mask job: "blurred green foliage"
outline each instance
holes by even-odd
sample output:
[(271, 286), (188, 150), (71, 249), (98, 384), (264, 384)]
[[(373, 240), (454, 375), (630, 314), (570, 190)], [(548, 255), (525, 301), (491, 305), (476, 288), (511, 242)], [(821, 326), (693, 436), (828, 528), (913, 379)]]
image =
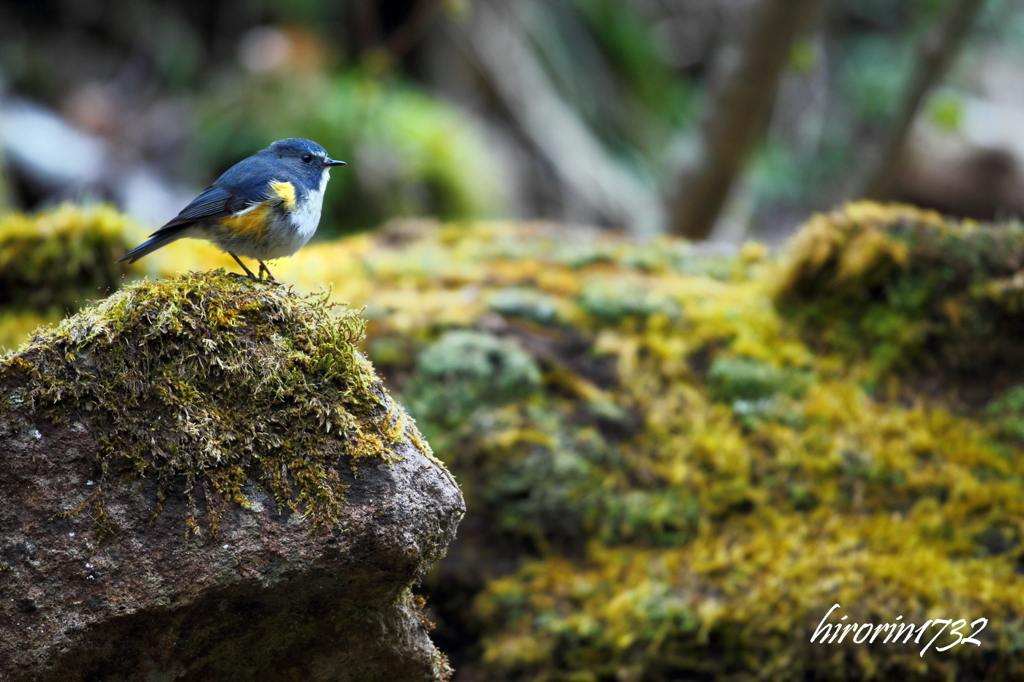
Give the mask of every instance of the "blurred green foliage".
[[(131, 149), (178, 179), (210, 180), (233, 163), (281, 136), (309, 136), (352, 165), (335, 172), (323, 223), (323, 236), (371, 228), (394, 216), (433, 215), (445, 220), (462, 220), (535, 210), (503, 203), (521, 188), (539, 204), (550, 204), (541, 152), (524, 145), (512, 179), (501, 178), (495, 149), (480, 138), (468, 117), (433, 93), (458, 92), (485, 119), (514, 141), (520, 133), (471, 57), (454, 69), (434, 70), (470, 26), (471, 3), (448, 0), (406, 47), (392, 53), (387, 40), (403, 30), (421, 2), (370, 3), (362, 20), (356, 4), (322, 0), (141, 3), (111, 0), (105, 13), (92, 4), (10, 3), (0, 13), (0, 70), (14, 93), (34, 98), (77, 119), (90, 93), (108, 98), (74, 122)], [(615, 0), (553, 0), (517, 4), (512, 12), (558, 93), (609, 152), (607, 158), (658, 191), (670, 194), (693, 145), (699, 109), (722, 47), (746, 14), (699, 10), (688, 3), (622, 2)], [(834, 204), (848, 193), (866, 150), (878, 142), (905, 92), (916, 45), (947, 4), (946, 0), (843, 0), (791, 48), (788, 79), (801, 87), (783, 88), (766, 143), (750, 162), (751, 181), (743, 185), (755, 223)], [(966, 55), (1018, 50), (1024, 26), (1019, 0), (989, 0)], [(959, 82), (954, 74), (928, 112), (940, 129), (954, 129), (963, 114), (953, 102), (978, 93), (971, 82)], [(284, 63), (262, 70), (245, 64), (243, 56), (261, 31), (288, 41)], [(472, 70), (474, 82), (447, 87), (448, 74)], [(255, 52), (274, 53), (269, 43)]]
[(594, 133), (630, 171), (655, 183), (674, 162), (666, 156), (667, 145), (679, 131), (688, 129), (696, 121), (698, 93), (694, 83), (676, 73), (669, 63), (662, 42), (656, 38), (652, 25), (634, 4), (607, 0), (569, 0), (531, 5), (527, 24), (538, 55), (562, 97), (573, 107)]
[(115, 261), (132, 247), (131, 240), (137, 237), (136, 227), (132, 221), (110, 206), (97, 205), (86, 208), (65, 204), (34, 215), (12, 212), (0, 214), (0, 352), (13, 349), (28, 339), (29, 333), (45, 323), (52, 323), (92, 301), (103, 298), (118, 288), (125, 275), (138, 270)]
[(662, 117), (675, 126), (689, 122), (694, 113), (690, 96), (685, 81), (681, 81), (669, 65), (660, 43), (653, 35), (650, 23), (644, 20), (633, 4), (614, 0), (573, 0), (593, 31), (598, 43), (629, 91), (655, 115)]
[(1024, 442), (1024, 385), (1018, 385), (1008, 390), (987, 404), (985, 408), (985, 414), (995, 424), (998, 431), (1003, 437), (1013, 439), (1019, 442)]
[[(749, 187), (756, 215), (771, 220), (771, 214), (780, 208), (823, 209), (848, 198), (868, 155), (883, 139), (905, 96), (921, 39), (933, 28), (949, 0), (908, 0), (902, 3), (885, 0), (844, 0), (827, 13), (829, 18), (815, 29), (814, 50), (808, 42), (797, 42), (791, 57), (790, 79), (803, 84), (798, 95), (820, 103), (793, 109), (793, 102), (782, 103), (765, 142), (749, 163)], [(989, 97), (969, 78), (962, 77), (978, 67), (977, 58), (992, 59), (995, 50), (1017, 51), (1024, 26), (1019, 0), (989, 0), (958, 61), (968, 68), (953, 70), (925, 103), (928, 121), (940, 130), (956, 131), (962, 120), (961, 102), (968, 97)]]
[(33, 332), (42, 325), (55, 322), (60, 318), (58, 314), (42, 314), (32, 311), (0, 309), (0, 353), (15, 349), (28, 340)]
[(870, 34), (849, 39), (845, 46), (846, 53), (843, 58), (844, 82), (849, 99), (853, 104), (860, 119), (868, 123), (882, 121), (894, 116), (901, 102), (900, 96), (908, 79), (913, 62), (912, 44), (906, 39), (876, 34)]
[(933, 125), (942, 130), (954, 132), (960, 129), (964, 116), (963, 103), (961, 98), (949, 93), (941, 93), (932, 99), (928, 108), (928, 116)]

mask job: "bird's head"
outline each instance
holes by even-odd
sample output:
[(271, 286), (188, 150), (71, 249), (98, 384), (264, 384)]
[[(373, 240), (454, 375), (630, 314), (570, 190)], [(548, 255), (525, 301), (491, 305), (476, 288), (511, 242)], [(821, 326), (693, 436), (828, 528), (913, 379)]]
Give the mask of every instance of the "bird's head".
[(311, 140), (300, 138), (289, 138), (274, 142), (264, 151), (276, 157), (278, 163), (283, 163), (291, 170), (299, 175), (319, 180), (322, 173), (334, 166), (346, 165), (344, 161), (332, 160), (322, 146)]

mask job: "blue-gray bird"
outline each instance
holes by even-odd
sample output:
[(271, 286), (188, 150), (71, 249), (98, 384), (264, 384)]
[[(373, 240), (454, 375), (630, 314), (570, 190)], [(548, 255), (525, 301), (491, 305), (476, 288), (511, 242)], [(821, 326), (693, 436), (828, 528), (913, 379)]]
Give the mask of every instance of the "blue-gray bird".
[[(261, 281), (265, 271), (270, 281), (275, 281), (264, 261), (292, 255), (308, 242), (318, 228), (324, 195), (331, 167), (345, 165), (343, 161), (332, 160), (322, 146), (308, 139), (290, 138), (275, 142), (265, 149), (232, 166), (175, 217), (151, 235), (149, 239), (120, 258), (118, 262), (134, 262), (155, 250), (184, 237), (206, 239), (233, 257), (251, 279)], [(240, 259), (239, 255), (255, 259), (260, 265), (258, 278)]]

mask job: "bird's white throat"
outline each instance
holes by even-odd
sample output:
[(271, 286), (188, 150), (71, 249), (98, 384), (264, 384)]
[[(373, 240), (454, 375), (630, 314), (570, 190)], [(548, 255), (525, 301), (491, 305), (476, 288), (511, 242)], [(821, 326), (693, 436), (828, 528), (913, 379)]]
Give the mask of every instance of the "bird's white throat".
[(317, 229), (320, 220), (325, 190), (329, 180), (329, 168), (325, 167), (322, 171), (319, 187), (311, 190), (298, 202), (294, 211), (290, 217), (292, 223), (296, 230), (298, 238), (302, 240), (303, 244), (311, 238)]

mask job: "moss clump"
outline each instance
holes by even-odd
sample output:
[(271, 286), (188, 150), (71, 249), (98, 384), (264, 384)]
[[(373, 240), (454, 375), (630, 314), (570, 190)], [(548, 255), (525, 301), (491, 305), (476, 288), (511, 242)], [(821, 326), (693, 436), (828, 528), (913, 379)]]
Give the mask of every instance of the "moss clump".
[(421, 353), (406, 393), (409, 399), (410, 410), (440, 431), (457, 426), (478, 408), (498, 406), (528, 397), (540, 388), (541, 374), (535, 360), (512, 341), (500, 339), (485, 332), (456, 330), (447, 333)]
[(552, 322), (556, 319), (558, 312), (555, 300), (548, 296), (533, 289), (517, 287), (496, 290), (489, 298), (489, 305), (492, 310), (500, 314), (531, 320), (540, 324), (547, 324)]
[(35, 336), (20, 352), (0, 358), (0, 382), (8, 386), (7, 409), (66, 422), (87, 421), (96, 437), (95, 458), (97, 490), (90, 501), (101, 512), (104, 491), (141, 476), (156, 481), (160, 496), (184, 489), (192, 502), (187, 529), (199, 533), (198, 508), (205, 502), (212, 531), (226, 503), (248, 505), (244, 486), (253, 480), (272, 493), (279, 506), (303, 513), (315, 524), (335, 523), (344, 494), (337, 469), (364, 457), (387, 457), (390, 445), (401, 438), (406, 426), (403, 412), (390, 400), (368, 361), (355, 349), (364, 327), (357, 311), (344, 310), (334, 315), (323, 297), (303, 298), (289, 291), (214, 272), (134, 284)]
[(639, 281), (633, 281), (623, 278), (613, 283), (599, 280), (590, 282), (581, 292), (578, 301), (580, 308), (594, 319), (606, 323), (614, 323), (630, 318), (642, 320), (659, 313), (671, 318), (679, 317), (680, 311), (675, 300), (660, 293), (649, 289)]
[(874, 379), (892, 370), (991, 370), (1004, 363), (1022, 366), (1024, 351), (1019, 341), (1024, 331), (1024, 224), (1017, 222), (989, 225), (960, 222), (908, 206), (851, 203), (832, 213), (813, 217), (791, 241), (788, 260), (781, 270), (775, 296), (782, 312), (806, 328), (810, 339), (855, 358), (870, 358)]
[(1000, 436), (1024, 443), (1024, 386), (1019, 385), (1010, 389), (991, 401), (985, 406), (984, 414), (992, 422)]
[(806, 390), (812, 379), (805, 371), (776, 367), (768, 363), (748, 358), (720, 357), (713, 362), (708, 371), (708, 384), (711, 395), (717, 399), (727, 402), (742, 400), (759, 400), (781, 394), (791, 397), (800, 397)]
[(0, 307), (11, 306), (45, 312), (53, 310), (59, 315), (70, 309), (76, 309), (88, 299), (98, 298), (115, 289), (128, 268), (115, 262), (131, 246), (125, 238), (129, 220), (109, 206), (99, 206), (85, 210), (69, 205), (64, 206), (32, 216), (16, 213), (8, 214), (0, 220)]
[(709, 368), (707, 377), (709, 396), (730, 405), (737, 416), (746, 427), (753, 428), (756, 423), (763, 420), (774, 421), (797, 427), (801, 426), (804, 418), (803, 411), (798, 401), (812, 382), (812, 376), (805, 370), (777, 367), (767, 362), (741, 357), (717, 357)]

